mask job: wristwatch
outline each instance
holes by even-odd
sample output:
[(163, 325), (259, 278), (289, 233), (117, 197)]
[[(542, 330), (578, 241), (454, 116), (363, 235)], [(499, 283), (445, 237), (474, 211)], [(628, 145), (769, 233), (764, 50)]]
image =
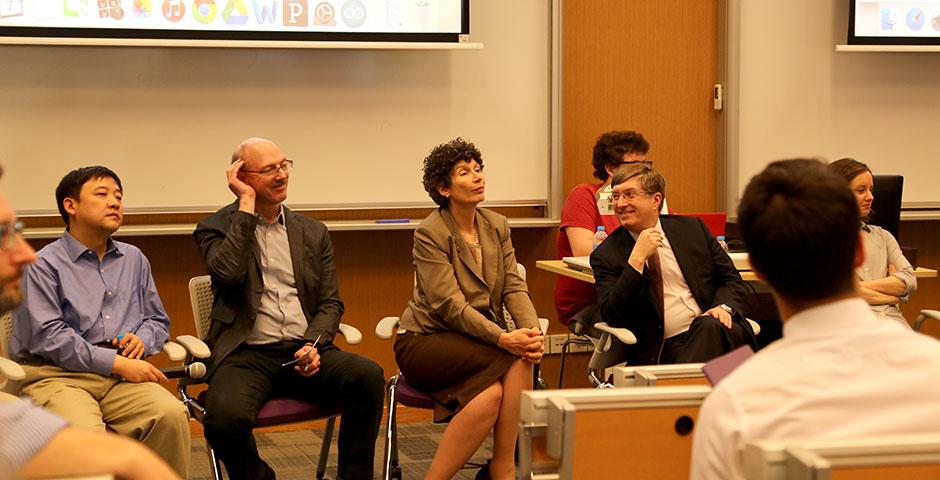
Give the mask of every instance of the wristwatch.
[(722, 309), (731, 315), (734, 315), (734, 311), (733, 308), (725, 304), (721, 304), (717, 306)]

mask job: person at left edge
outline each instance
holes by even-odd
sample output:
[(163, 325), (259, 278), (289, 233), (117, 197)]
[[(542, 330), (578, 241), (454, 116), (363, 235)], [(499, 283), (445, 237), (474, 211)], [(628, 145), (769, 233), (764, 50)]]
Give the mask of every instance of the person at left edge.
[(167, 381), (166, 376), (143, 358), (160, 352), (169, 335), (170, 323), (152, 279), (149, 261), (137, 247), (110, 238), (123, 221), (123, 188), (118, 175), (106, 167), (92, 166), (70, 171), (58, 184), (55, 195), (59, 211), (66, 225), (63, 236), (40, 250), (36, 262), (26, 268), (22, 284), (23, 304), (14, 314), (10, 351), (13, 358), (23, 363), (27, 376), (20, 391), (38, 405), (59, 415), (76, 427), (104, 431), (108, 428), (118, 433), (138, 440), (155, 451), (183, 478), (187, 477), (190, 458), (190, 435), (186, 407), (157, 382)]
[[(212, 323), (205, 339), (212, 351), (207, 374), (209, 384), (205, 423), (206, 438), (219, 455), (233, 480), (274, 478), (274, 471), (259, 457), (252, 431), (256, 414), (267, 399), (274, 395), (342, 406), (339, 446), (338, 477), (345, 479), (372, 479), (374, 454), (384, 395), (384, 377), (381, 367), (364, 357), (341, 351), (333, 343), (344, 308), (339, 292), (330, 237), (324, 223), (295, 213), (284, 206), (292, 163), (275, 143), (265, 138), (248, 138), (235, 148), (227, 174), (228, 186), (238, 199), (197, 224), (194, 236), (211, 279), (215, 300), (211, 314)], [(299, 358), (297, 365), (281, 367), (284, 362)]]

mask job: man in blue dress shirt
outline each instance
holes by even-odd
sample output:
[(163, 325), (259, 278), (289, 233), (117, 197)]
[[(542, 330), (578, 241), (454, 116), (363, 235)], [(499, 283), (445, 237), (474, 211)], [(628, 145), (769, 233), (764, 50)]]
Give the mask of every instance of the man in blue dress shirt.
[(139, 249), (126, 243), (114, 241), (110, 236), (121, 226), (123, 215), (121, 182), (117, 175), (106, 167), (94, 166), (72, 171), (63, 178), (56, 190), (56, 200), (67, 229), (62, 237), (39, 251), (37, 261), (26, 269), (22, 284), (23, 306), (14, 313), (14, 328), (9, 353), (23, 364), (27, 374), (21, 393), (32, 398), (35, 403), (63, 417), (76, 427), (103, 430), (107, 427), (118, 433), (137, 439), (154, 450), (184, 479), (188, 473), (190, 446), (187, 412), (181, 403), (156, 382), (166, 381), (166, 376), (143, 358), (160, 352), (168, 337), (170, 324), (152, 278), (149, 262)]

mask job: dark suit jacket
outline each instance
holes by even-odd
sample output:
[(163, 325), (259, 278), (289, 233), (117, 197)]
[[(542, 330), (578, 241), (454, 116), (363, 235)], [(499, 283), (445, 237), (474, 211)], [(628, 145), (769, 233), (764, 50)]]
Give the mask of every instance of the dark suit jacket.
[(413, 297), (401, 317), (400, 328), (419, 333), (427, 333), (452, 330), (495, 344), (504, 330), (504, 310), (509, 312), (518, 328), (538, 328), (538, 319), (525, 282), (518, 273), (507, 219), (498, 213), (482, 208), (477, 208), (476, 218), (483, 255), (482, 270), (477, 264), (448, 209), (434, 210), (415, 231), (413, 255), (416, 272), (416, 283)]
[[(663, 319), (652, 303), (653, 283), (626, 263), (636, 241), (625, 228), (618, 228), (592, 254), (590, 260), (594, 276), (598, 302), (603, 319), (612, 326), (629, 328), (637, 338), (637, 343), (627, 350), (630, 364), (657, 364), (664, 339)], [(723, 303), (735, 309), (734, 321), (747, 323), (741, 312), (745, 306), (747, 287), (735, 268), (731, 259), (721, 248), (700, 219), (692, 217), (661, 215), (660, 220), (693, 297), (704, 311)]]
[[(211, 374), (220, 362), (247, 338), (253, 327), (259, 307), (263, 284), (259, 254), (255, 233), (258, 220), (255, 216), (239, 211), (237, 200), (200, 222), (194, 232), (195, 240), (203, 258), (205, 268), (212, 278), (212, 286), (215, 299), (211, 314), (212, 324), (205, 340), (212, 350), (207, 376)], [(296, 214), (285, 207), (284, 216), (299, 299), (308, 324), (303, 338), (312, 342), (321, 334), (320, 345), (331, 343), (337, 331), (344, 306), (339, 296), (331, 242), (327, 229), (322, 222)]]

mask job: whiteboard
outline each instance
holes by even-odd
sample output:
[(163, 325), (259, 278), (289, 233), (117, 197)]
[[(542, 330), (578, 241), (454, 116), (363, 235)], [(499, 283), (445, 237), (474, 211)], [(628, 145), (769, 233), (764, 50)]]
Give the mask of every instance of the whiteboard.
[(729, 37), (729, 93), (733, 93), (729, 106), (732, 117), (729, 140), (730, 161), (729, 204), (734, 209), (749, 179), (773, 160), (796, 157), (823, 157), (827, 162), (849, 156), (868, 164), (875, 174), (901, 174), (905, 177), (903, 203), (905, 208), (940, 208), (940, 189), (936, 186), (940, 173), (940, 151), (937, 147), (937, 130), (940, 125), (940, 53), (879, 53), (835, 52), (835, 46), (846, 42), (848, 3), (843, 0), (791, 0), (774, 2), (733, 0), (731, 30)]
[(123, 180), (127, 212), (175, 212), (212, 211), (234, 199), (226, 186), (224, 172), (235, 144), (252, 135), (274, 139), (295, 162), (287, 204), (294, 208), (388, 208), (432, 205), (421, 185), (421, 163), (432, 147), (460, 135), (482, 150), (487, 176), (487, 204), (546, 204), (551, 196), (552, 4), (543, 0), (475, 0), (471, 7), (471, 41), (485, 44), (483, 50), (305, 50), (31, 46), (0, 46), (3, 63), (0, 81), (0, 160), (7, 170), (1, 186), (21, 215), (55, 214), (54, 187), (69, 169), (101, 163), (115, 170)]

